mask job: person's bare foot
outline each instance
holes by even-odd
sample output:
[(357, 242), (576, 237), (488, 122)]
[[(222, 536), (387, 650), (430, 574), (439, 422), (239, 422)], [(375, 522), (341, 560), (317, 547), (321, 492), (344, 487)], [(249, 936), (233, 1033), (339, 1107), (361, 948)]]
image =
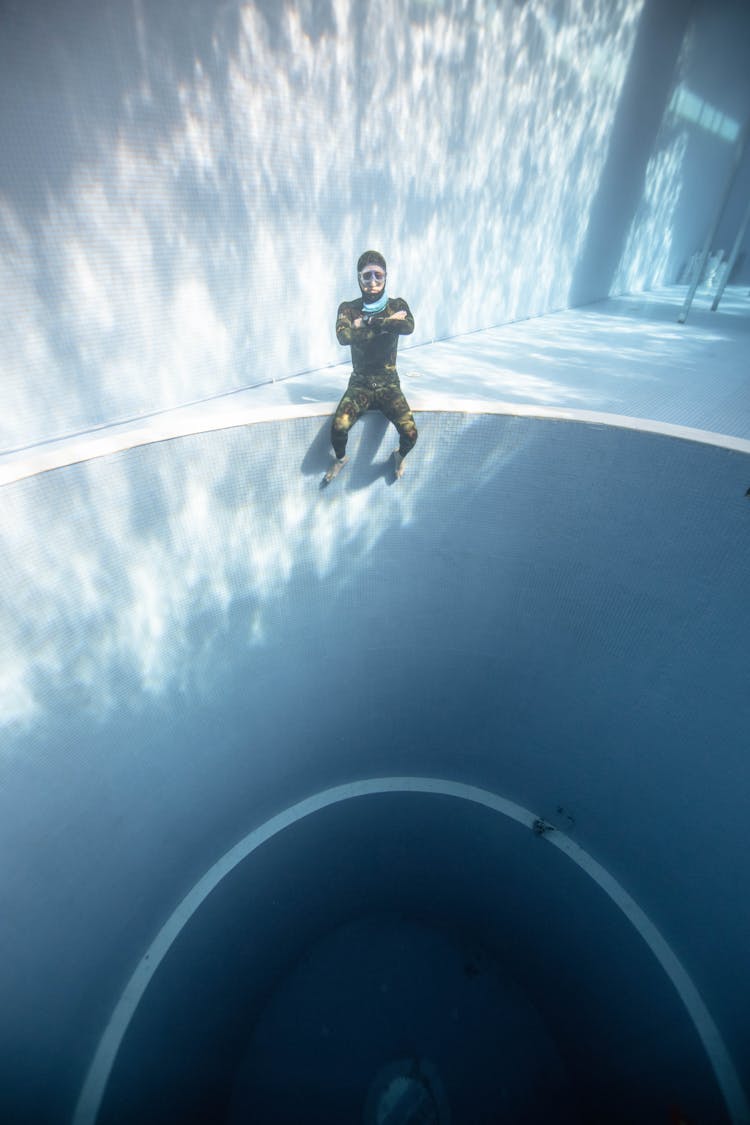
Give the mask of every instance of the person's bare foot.
[(398, 449), (395, 450), (393, 455), (394, 459), (394, 468), (395, 476), (397, 480), (402, 478), (404, 471), (404, 458)]
[(343, 458), (334, 460), (333, 464), (326, 473), (324, 479), (326, 483), (330, 483), (338, 474), (348, 461), (348, 457), (344, 456)]

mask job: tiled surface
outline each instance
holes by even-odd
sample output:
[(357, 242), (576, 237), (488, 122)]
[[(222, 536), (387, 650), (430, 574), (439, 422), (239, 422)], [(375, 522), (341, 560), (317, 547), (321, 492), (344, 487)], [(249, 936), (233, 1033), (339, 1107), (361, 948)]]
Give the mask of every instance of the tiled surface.
[[(676, 323), (686, 288), (675, 287), (654, 293), (628, 296), (412, 348), (402, 347), (398, 364), (405, 392), (414, 410), (486, 410), (587, 417), (597, 413), (610, 423), (616, 416), (671, 427), (683, 427), (750, 441), (750, 298), (747, 289), (728, 289), (717, 313), (710, 312), (712, 294), (699, 291), (685, 325)], [(331, 412), (345, 387), (349, 372), (348, 362), (335, 366), (87, 433), (0, 455), (0, 484), (44, 470), (166, 438), (274, 418)]]
[[(656, 294), (619, 298), (401, 352), (399, 368), (410, 401), (416, 409), (435, 409), (447, 398), (465, 397), (469, 399), (615, 413), (750, 439), (750, 296), (742, 289), (726, 294), (717, 313), (710, 312), (710, 296), (698, 296), (685, 325), (676, 322), (685, 295), (683, 286)], [(273, 390), (289, 402), (337, 400), (346, 378), (347, 370), (333, 369), (286, 382)]]

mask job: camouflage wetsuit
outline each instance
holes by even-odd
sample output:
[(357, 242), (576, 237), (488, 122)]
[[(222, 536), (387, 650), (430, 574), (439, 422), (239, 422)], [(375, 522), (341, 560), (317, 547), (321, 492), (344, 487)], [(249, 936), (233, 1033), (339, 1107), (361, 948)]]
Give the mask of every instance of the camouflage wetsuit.
[[(337, 408), (333, 421), (331, 438), (335, 455), (339, 460), (344, 457), (349, 431), (361, 414), (369, 409), (379, 409), (397, 429), (400, 437), (399, 452), (403, 458), (413, 447), (417, 439), (417, 432), (412, 412), (401, 389), (396, 362), (399, 335), (410, 335), (414, 329), (414, 320), (406, 301), (401, 298), (388, 299), (384, 310), (356, 329), (353, 321), (363, 316), (363, 298), (339, 305), (336, 324), (336, 335), (340, 344), (351, 346), (353, 371), (347, 388)], [(402, 310), (406, 312), (406, 317), (383, 325), (383, 320)]]

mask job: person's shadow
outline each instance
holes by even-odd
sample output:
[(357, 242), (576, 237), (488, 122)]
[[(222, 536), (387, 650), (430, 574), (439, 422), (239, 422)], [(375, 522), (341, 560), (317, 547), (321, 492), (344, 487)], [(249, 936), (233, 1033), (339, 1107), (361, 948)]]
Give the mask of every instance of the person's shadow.
[(392, 434), (392, 446), (385, 445), (387, 452), (380, 453), (387, 430), (393, 427), (379, 411), (367, 411), (350, 431), (347, 449), (348, 462), (335, 479), (329, 483), (323, 478), (331, 465), (333, 455), (330, 442), (331, 419), (326, 419), (307, 452), (301, 466), (304, 475), (321, 475), (320, 489), (344, 487), (348, 490), (358, 490), (369, 487), (379, 479), (384, 479), (386, 484), (390, 486), (396, 481), (392, 452), (398, 445), (398, 435), (394, 428)]

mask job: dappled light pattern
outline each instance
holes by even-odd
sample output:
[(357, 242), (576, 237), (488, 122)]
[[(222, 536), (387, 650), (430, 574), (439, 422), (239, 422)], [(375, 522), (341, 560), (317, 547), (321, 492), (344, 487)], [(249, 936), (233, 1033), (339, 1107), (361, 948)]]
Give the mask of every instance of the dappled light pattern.
[[(356, 573), (385, 531), (409, 525), (435, 473), (443, 473), (458, 441), (472, 426), (471, 417), (442, 420), (440, 446), (429, 440), (430, 422), (425, 417), (419, 462), (409, 466), (408, 480), (393, 486), (389, 461), (394, 439), (372, 418), (361, 424), (345, 476), (329, 489), (319, 488), (327, 460), (328, 420), (314, 418), (255, 426), (168, 442), (29, 479), (0, 489), (0, 512), (4, 533), (0, 549), (0, 575), (11, 594), (0, 604), (0, 724), (19, 733), (58, 708), (97, 720), (118, 708), (137, 711), (171, 692), (202, 700), (211, 696), (242, 653), (277, 640), (273, 630), (282, 629), (289, 591), (324, 582), (345, 563), (348, 573)], [(512, 457), (522, 439), (511, 428), (489, 455), (494, 467)], [(290, 446), (299, 451), (301, 440), (310, 447), (302, 467), (288, 459)], [(466, 481), (446, 475), (443, 491), (466, 490)], [(229, 621), (242, 634), (228, 645)], [(334, 613), (337, 586), (327, 612)]]
[[(737, 407), (745, 384), (745, 355), (748, 343), (747, 322), (731, 317), (731, 296), (726, 316), (706, 315), (706, 310), (698, 307), (690, 336), (681, 331), (674, 314), (684, 291), (675, 287), (653, 294), (628, 296), (475, 334), (410, 353), (403, 365), (403, 379), (415, 408), (439, 406), (441, 402), (482, 401), (489, 407), (498, 401), (636, 416), (748, 437), (750, 413)], [(712, 384), (705, 379), (705, 368), (713, 363), (717, 348), (722, 347), (721, 379)], [(747, 303), (735, 296), (735, 307), (745, 312)], [(735, 397), (725, 404), (727, 394)]]
[[(6, 595), (0, 604), (0, 722), (20, 731), (55, 710), (58, 694), (63, 708), (101, 718), (117, 707), (139, 707), (172, 691), (209, 695), (237, 652), (226, 647), (228, 621), (243, 620), (242, 650), (273, 643), (287, 596), (305, 567), (316, 582), (332, 580), (331, 598), (338, 597), (340, 568), (353, 573), (389, 529), (409, 528), (437, 486), (442, 493), (471, 489), (461, 468), (475, 415), (435, 415), (435, 410), (540, 411), (547, 409), (637, 417), (750, 440), (746, 363), (749, 327), (746, 291), (729, 292), (718, 315), (698, 299), (686, 334), (675, 321), (684, 293), (678, 286), (661, 294), (618, 299), (411, 350), (401, 360), (402, 382), (416, 410), (420, 439), (402, 483), (390, 486), (388, 458), (396, 443), (395, 431), (376, 415), (367, 416), (352, 434), (349, 466), (332, 488), (320, 490), (320, 480), (329, 463), (330, 403), (308, 405), (320, 390), (334, 398), (345, 372), (319, 372), (237, 396), (236, 417), (249, 420), (259, 400), (281, 420), (165, 440), (143, 447), (13, 481), (11, 461), (0, 494), (0, 571)], [(509, 419), (471, 474), (477, 485), (515, 457), (526, 431), (522, 419)], [(232, 425), (223, 399), (192, 417), (192, 426)], [(60, 444), (66, 463), (87, 459), (92, 435)], [(321, 416), (283, 420), (296, 404)], [(170, 415), (158, 437), (170, 437), (169, 425)]]
[[(685, 297), (683, 286), (670, 286), (654, 292), (623, 295), (577, 309), (569, 309), (405, 351), (399, 362), (402, 384), (415, 410), (530, 410), (546, 408), (632, 417), (746, 439), (750, 439), (750, 402), (747, 395), (747, 352), (750, 341), (747, 292), (743, 287), (728, 287), (719, 313), (710, 311), (711, 295), (699, 294), (691, 314), (691, 328), (688, 334), (675, 322)], [(335, 401), (344, 374), (333, 369), (303, 375), (274, 387), (238, 395), (238, 402), (249, 403), (251, 395), (280, 404)]]
[[(5, 167), (0, 198), (0, 279), (6, 312), (0, 332), (0, 448), (14, 448), (341, 361), (332, 326), (338, 300), (354, 294), (353, 262), (365, 244), (382, 247), (391, 265), (390, 291), (407, 295), (418, 316), (414, 344), (565, 306), (606, 154), (643, 0), (586, 0), (440, 4), (308, 2), (188, 6), (178, 12), (140, 4), (99, 8), (88, 24), (60, 9), (45, 28), (25, 29), (23, 11), (6, 21), (0, 97), (29, 65), (54, 73), (59, 89), (52, 108), (64, 113), (54, 137), (34, 133), (44, 112), (29, 117), (30, 142), (24, 163)], [(6, 144), (2, 161), (14, 160)]]
[[(729, 155), (735, 147), (740, 130), (738, 122), (692, 90), (688, 84), (694, 81), (699, 32), (694, 21), (688, 28), (676, 64), (673, 90), (667, 103), (646, 169), (640, 202), (634, 213), (610, 288), (610, 294), (643, 292), (684, 280), (691, 255), (701, 249), (712, 211), (719, 197), (720, 186), (712, 187), (706, 197), (696, 201), (695, 175), (686, 172), (692, 139), (701, 137), (703, 158), (720, 169), (729, 168)], [(678, 214), (697, 206), (706, 212), (695, 232), (695, 243), (688, 247), (675, 241), (675, 232), (680, 226)], [(711, 184), (710, 176), (701, 168), (701, 180)], [(712, 149), (705, 146), (706, 136), (713, 141)], [(700, 15), (704, 16), (712, 10), (707, 6)], [(720, 171), (720, 182), (723, 187), (724, 173)], [(731, 68), (732, 60), (728, 59), (725, 66)]]
[(642, 199), (631, 224), (629, 233), (611, 289), (612, 294), (651, 290), (672, 283), (681, 263), (675, 261), (672, 239), (675, 213), (680, 201), (683, 185), (683, 165), (688, 145), (688, 137), (685, 128), (671, 127), (671, 138), (662, 131), (657, 147), (648, 162)]
[(688, 69), (694, 44), (694, 32), (685, 37), (676, 66), (677, 83), (672, 97), (667, 105), (647, 164), (641, 198), (633, 217), (610, 289), (611, 294), (643, 292), (674, 283), (683, 263), (676, 260), (673, 239), (676, 213), (681, 203), (684, 184), (684, 166), (689, 144), (689, 125), (680, 109), (681, 103), (679, 92), (683, 87), (679, 80)]

